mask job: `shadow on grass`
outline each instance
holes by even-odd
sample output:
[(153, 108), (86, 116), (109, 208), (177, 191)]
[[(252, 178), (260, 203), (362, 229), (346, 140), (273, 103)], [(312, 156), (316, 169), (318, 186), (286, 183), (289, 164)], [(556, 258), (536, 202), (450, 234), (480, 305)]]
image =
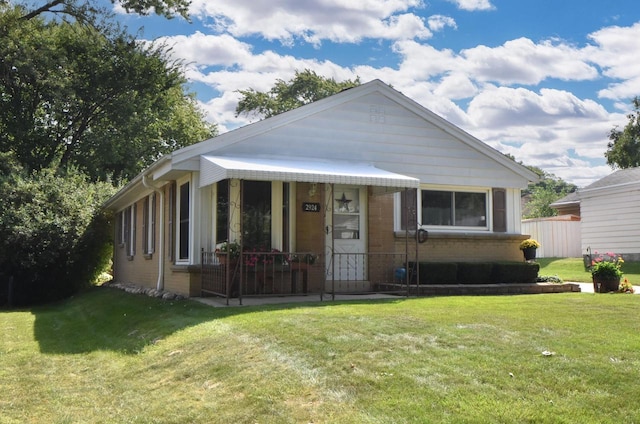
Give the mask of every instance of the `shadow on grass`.
[[(141, 295), (133, 295), (116, 289), (97, 287), (65, 301), (50, 305), (29, 309), (35, 317), (34, 328), (34, 336), (42, 353), (49, 354), (79, 354), (97, 351), (115, 351), (128, 354), (136, 354), (145, 347), (176, 332), (202, 323), (235, 315), (260, 311), (333, 306), (338, 304), (371, 303), (372, 301), (353, 300), (316, 303), (282, 304), (221, 308), (211, 307), (192, 300), (166, 301)], [(376, 300), (373, 302), (397, 302), (404, 298), (386, 300)]]

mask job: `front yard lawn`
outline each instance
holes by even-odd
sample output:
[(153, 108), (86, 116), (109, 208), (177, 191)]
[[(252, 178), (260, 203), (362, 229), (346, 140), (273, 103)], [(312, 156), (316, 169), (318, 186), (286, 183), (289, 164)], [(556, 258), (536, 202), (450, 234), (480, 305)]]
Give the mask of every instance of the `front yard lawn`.
[(640, 325), (638, 314), (640, 297), (621, 294), (569, 294), (411, 298), (376, 301), (331, 302), (254, 307), (212, 308), (193, 301), (168, 302), (106, 288), (96, 288), (58, 305), (0, 312), (0, 393), (0, 423), (364, 423), (483, 423), (487, 422), (586, 423), (633, 423), (640, 417)]
[[(590, 271), (585, 270), (582, 258), (540, 258), (535, 260), (540, 264), (539, 275), (552, 276), (557, 275), (565, 281), (582, 282), (592, 282)], [(634, 285), (640, 285), (640, 262), (625, 262), (622, 266), (622, 270), (626, 278)]]

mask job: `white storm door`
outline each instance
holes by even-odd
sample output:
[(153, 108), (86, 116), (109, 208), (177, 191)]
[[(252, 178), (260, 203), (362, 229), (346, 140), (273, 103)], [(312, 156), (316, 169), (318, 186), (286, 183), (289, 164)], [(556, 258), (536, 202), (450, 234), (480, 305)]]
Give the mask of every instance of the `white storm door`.
[[(332, 209), (330, 227), (333, 231), (328, 231), (327, 244), (329, 252), (334, 251), (333, 260), (327, 261), (329, 275), (334, 274), (334, 278), (339, 281), (362, 282), (367, 280), (366, 233), (366, 225), (367, 189), (363, 186), (350, 186), (334, 185), (331, 201)], [(359, 287), (348, 287), (354, 289)]]

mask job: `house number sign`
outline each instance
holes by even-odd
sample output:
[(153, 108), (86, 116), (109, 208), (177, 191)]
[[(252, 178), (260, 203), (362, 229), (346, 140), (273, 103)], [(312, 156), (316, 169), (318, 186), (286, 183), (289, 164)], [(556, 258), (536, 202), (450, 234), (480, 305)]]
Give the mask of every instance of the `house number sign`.
[(302, 204), (302, 208), (303, 212), (320, 212), (320, 203), (314, 202), (303, 202)]

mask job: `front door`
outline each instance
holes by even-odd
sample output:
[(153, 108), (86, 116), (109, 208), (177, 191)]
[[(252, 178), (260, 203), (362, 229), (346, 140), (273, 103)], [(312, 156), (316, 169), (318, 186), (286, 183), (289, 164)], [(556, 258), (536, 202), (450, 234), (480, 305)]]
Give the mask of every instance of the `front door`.
[(367, 189), (363, 186), (353, 186), (335, 185), (329, 195), (330, 212), (327, 218), (328, 223), (327, 240), (327, 275), (328, 289), (331, 290), (331, 285), (335, 280), (335, 291), (369, 291), (369, 284), (367, 280), (366, 225)]

